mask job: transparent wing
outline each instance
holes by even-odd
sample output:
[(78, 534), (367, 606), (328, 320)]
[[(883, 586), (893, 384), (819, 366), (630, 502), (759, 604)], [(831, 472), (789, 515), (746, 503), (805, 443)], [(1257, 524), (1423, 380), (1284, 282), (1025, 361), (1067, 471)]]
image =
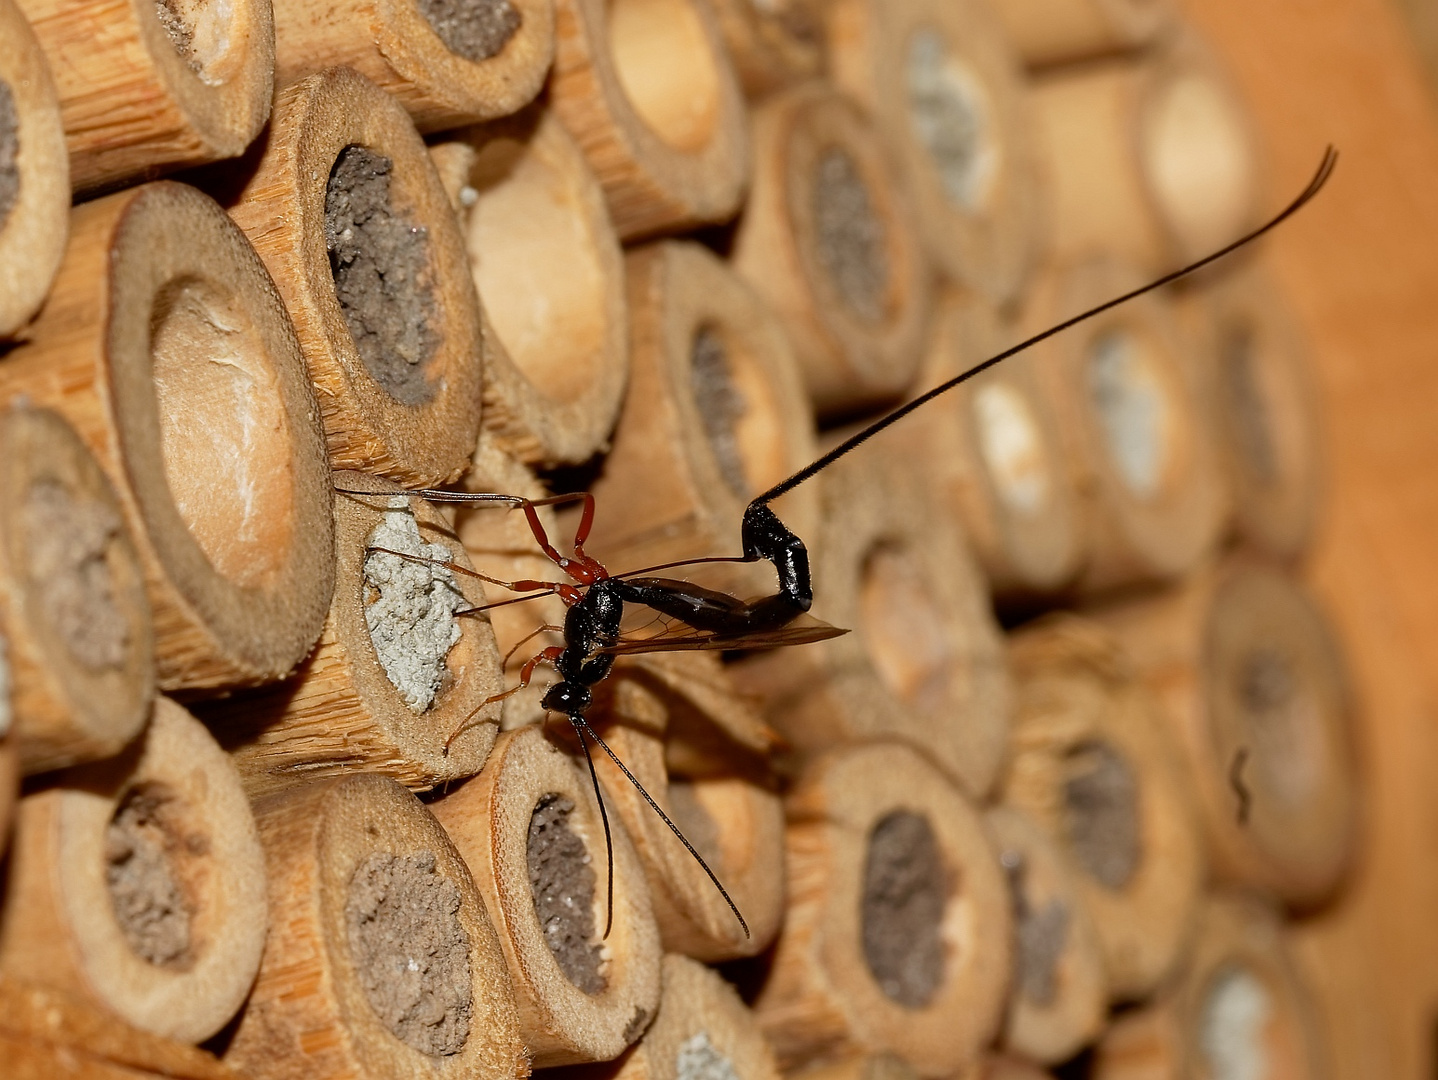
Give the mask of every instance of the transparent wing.
[(600, 648), (597, 653), (617, 656), (661, 651), (734, 650), (749, 650), (793, 646), (831, 639), (850, 632), (806, 615), (781, 627), (766, 631), (734, 635), (722, 635), (698, 629), (680, 620), (669, 618), (653, 618), (647, 625), (625, 634), (613, 644)]

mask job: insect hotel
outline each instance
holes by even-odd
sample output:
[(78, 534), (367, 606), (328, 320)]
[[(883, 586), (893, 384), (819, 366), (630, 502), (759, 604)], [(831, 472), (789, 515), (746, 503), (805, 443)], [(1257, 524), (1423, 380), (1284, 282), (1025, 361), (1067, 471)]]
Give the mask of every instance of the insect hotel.
[(1324, 1080), (1434, 1076), (1438, 1011), (1433, 710), (1438, 667), (1433, 316), (1438, 116), (1419, 38), (1386, 0), (674, 0), (0, 0), (0, 1076), (26, 1080), (745, 1080)]

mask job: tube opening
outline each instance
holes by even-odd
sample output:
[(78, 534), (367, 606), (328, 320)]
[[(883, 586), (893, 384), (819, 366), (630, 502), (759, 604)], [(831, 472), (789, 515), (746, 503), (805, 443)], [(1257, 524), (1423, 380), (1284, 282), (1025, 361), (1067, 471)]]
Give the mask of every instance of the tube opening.
[(920, 144), (925, 148), (947, 199), (970, 214), (981, 213), (991, 202), (1001, 164), (1001, 148), (996, 136), (992, 106), (985, 88), (970, 67), (947, 49), (942, 33), (928, 26), (917, 30), (909, 39), (906, 66), (910, 125)]
[(1105, 742), (1090, 741), (1071, 748), (1064, 762), (1063, 814), (1068, 846), (1085, 872), (1111, 890), (1124, 889), (1137, 872), (1142, 856), (1142, 843), (1138, 780), (1132, 765), (1113, 747)]
[(418, 10), (448, 50), (474, 63), (490, 59), (500, 54), (522, 25), (522, 15), (510, 0), (415, 0)]
[(880, 543), (864, 559), (860, 582), (860, 624), (867, 654), (884, 685), (900, 700), (918, 709), (929, 710), (941, 707), (948, 691), (950, 677), (955, 667), (957, 650), (949, 632), (948, 623), (935, 598), (933, 584), (926, 579), (920, 562), (902, 544)]
[(186, 830), (187, 806), (167, 785), (152, 782), (135, 785), (122, 796), (106, 829), (104, 846), (105, 874), (114, 917), (132, 952), (153, 966), (179, 972), (191, 968), (199, 953), (194, 924), (197, 906), (197, 860), (203, 860), (210, 848), (207, 836)]
[(971, 403), (980, 455), (993, 487), (1002, 502), (1010, 511), (1025, 517), (1036, 517), (1049, 506), (1054, 485), (1042, 430), (1028, 398), (1012, 384), (1002, 381), (982, 381), (973, 392)]
[(13, 93), (9, 84), (0, 78), (0, 229), (3, 229), (12, 210), (19, 197), (21, 180), (19, 165), (19, 116)]
[(604, 239), (595, 234), (593, 219), (576, 208), (583, 205), (581, 193), (566, 170), (566, 162), (537, 139), (494, 138), (480, 150), (469, 172), (469, 186), (460, 196), (471, 204), (465, 223), (466, 240), (476, 285), (495, 333), (514, 363), (544, 396), (564, 404), (578, 399), (589, 389), (604, 361), (608, 332), (605, 271), (599, 256)]
[(1173, 464), (1173, 408), (1168, 388), (1151, 353), (1151, 344), (1130, 328), (1115, 328), (1102, 333), (1089, 344), (1086, 360), (1086, 382), (1091, 404), (1095, 412), (1107, 455), (1123, 484), (1142, 500), (1158, 496)]
[(279, 381), (263, 340), (247, 311), (212, 283), (188, 276), (170, 281), (156, 296), (151, 312), (150, 347), (165, 477), (180, 518), (218, 573), (243, 587), (264, 588), (282, 571), (293, 539), (294, 493), (290, 473), (291, 437)]
[(694, 331), (690, 344), (691, 391), (711, 450), (725, 484), (736, 497), (746, 500), (787, 472), (784, 435), (777, 422), (778, 410), (764, 372), (735, 336), (715, 323), (703, 323)]
[(392, 200), (393, 159), (364, 147), (351, 145), (339, 153), (327, 182), (325, 200), (325, 236), (337, 301), (366, 373), (387, 393), (402, 405), (418, 406), (432, 400), (438, 388), (428, 373), (440, 345), (440, 316), (435, 295), (427, 230), (396, 209)]
[(1313, 798), (1323, 782), (1327, 752), (1319, 708), (1299, 666), (1281, 648), (1262, 644), (1251, 647), (1239, 659), (1239, 666), (1233, 674), (1235, 692), (1251, 743), (1254, 766), (1262, 778), (1264, 789), (1284, 805), (1301, 808)]
[(1220, 383), (1241, 459), (1251, 474), (1265, 487), (1272, 487), (1282, 480), (1282, 471), (1278, 445), (1271, 412), (1268, 389), (1264, 384), (1259, 329), (1245, 319), (1223, 328), (1219, 349)]
[(832, 145), (820, 154), (812, 179), (812, 203), (817, 257), (840, 301), (853, 316), (871, 323), (883, 322), (890, 308), (891, 269), (888, 248), (888, 233), (860, 165), (846, 149)]
[(536, 914), (545, 942), (566, 978), (587, 995), (598, 995), (607, 988), (607, 959), (596, 929), (596, 875), (585, 839), (568, 823), (576, 804), (564, 794), (549, 792), (540, 797), (530, 818), (527, 842), (527, 864)]
[(246, 5), (244, 0), (154, 0), (155, 15), (176, 52), (204, 82), (214, 85), (221, 83), (232, 73), (229, 69), (238, 66), (247, 40), (241, 29), (240, 16)]
[(436, 1059), (460, 1054), (469, 1038), (474, 1007), (470, 939), (459, 917), (462, 898), (458, 888), (438, 870), (436, 856), (430, 850), (404, 855), (374, 851), (356, 868), (349, 882), (345, 906), (345, 920), (351, 960), (367, 1001), (390, 1033), (413, 1049)]
[(675, 1058), (675, 1080), (739, 1080), (739, 1075), (730, 1059), (715, 1047), (707, 1031), (701, 1030), (681, 1043)]
[(721, 75), (713, 49), (700, 15), (689, 0), (610, 0), (608, 11), (609, 45), (620, 86), (639, 117), (662, 141), (683, 152), (697, 153), (712, 141), (721, 110)]
[(932, 1002), (943, 983), (946, 952), (942, 932), (949, 887), (938, 843), (928, 817), (908, 811), (893, 811), (879, 820), (870, 832), (865, 859), (861, 913), (863, 952), (868, 968), (886, 997), (904, 1007), (919, 1010)]
[(1232, 964), (1215, 974), (1203, 997), (1198, 1020), (1197, 1042), (1199, 1051), (1213, 1080), (1259, 1080), (1274, 1074), (1269, 1032), (1275, 1011), (1270, 991), (1257, 976), (1245, 967)]

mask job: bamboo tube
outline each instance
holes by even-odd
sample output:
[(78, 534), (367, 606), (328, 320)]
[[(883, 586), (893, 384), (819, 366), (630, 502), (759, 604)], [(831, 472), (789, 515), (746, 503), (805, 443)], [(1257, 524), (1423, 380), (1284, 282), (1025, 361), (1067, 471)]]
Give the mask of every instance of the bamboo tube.
[(507, 115), (525, 106), (541, 89), (554, 53), (554, 15), (551, 0), (476, 0), (466, 3), (443, 3), (432, 0), (397, 0), (377, 3), (366, 0), (350, 0), (319, 6), (300, 0), (274, 0), (276, 36), (275, 77), (282, 87), (333, 66), (356, 70), (402, 104), (422, 132), (436, 131)]
[(1248, 262), (1181, 295), (1180, 311), (1185, 317), (1185, 328), (1200, 345), (1217, 423), (1217, 443), (1233, 506), (1233, 527), (1242, 542), (1278, 559), (1295, 559), (1309, 547), (1322, 509), (1323, 450), (1316, 392), (1308, 366), (1309, 355), (1294, 318), (1276, 285), (1257, 263)]
[(1177, 5), (1170, 0), (1004, 0), (993, 7), (1013, 48), (1031, 68), (1091, 59), (1131, 51), (1163, 39), (1178, 23)]
[(1067, 1060), (1097, 1036), (1107, 1021), (1107, 986), (1101, 942), (1075, 878), (1061, 850), (1029, 815), (1010, 807), (994, 807), (984, 817), (989, 836), (1009, 880), (1015, 919), (1015, 965), (1002, 1041), (1005, 1050), (1031, 1061), (1054, 1064)]
[(1005, 1055), (989, 1054), (965, 1080), (1052, 1080), (1052, 1074), (1026, 1060)]
[(22, 12), (11, 0), (0, 0), (0, 341), (17, 333), (40, 307), (63, 257), (69, 218), (69, 168), (56, 88), (43, 53)]
[(358, 767), (392, 776), (409, 788), (422, 790), (475, 774), (483, 765), (499, 728), (500, 705), (484, 703), (503, 690), (503, 675), (494, 635), (486, 617), (462, 614), (487, 602), (480, 580), (440, 565), (403, 559), (396, 551), (469, 569), (471, 564), (446, 519), (435, 507), (378, 478), (341, 471), (334, 482), (347, 492), (371, 491), (375, 496), (341, 493), (335, 499), (336, 584), (330, 612), (317, 645), (293, 679), (260, 692), (213, 703), (204, 713), (232, 754), (252, 798), (321, 777), (343, 775)]
[(239, 1080), (234, 1073), (205, 1051), (137, 1029), (83, 1001), (55, 989), (0, 975), (0, 1060), (5, 1060), (9, 1080), (52, 1080), (58, 1076), (80, 1080), (135, 1080), (139, 1076), (161, 1076), (179, 1080)]
[[(588, 549), (618, 566), (636, 567), (736, 551), (744, 506), (751, 498), (813, 460), (818, 455), (801, 376), (781, 327), (754, 293), (723, 262), (697, 243), (665, 240), (629, 252), (627, 260), (631, 371), (624, 404), (603, 473), (592, 487), (598, 507)], [(772, 589), (771, 569), (721, 564), (701, 579), (711, 586), (753, 595)], [(818, 517), (818, 488), (799, 491), (774, 504), (776, 512), (801, 536), (815, 534)]]
[(799, 754), (815, 753), (836, 741), (889, 736), (913, 744), (975, 799), (983, 799), (997, 778), (1005, 751), (1010, 695), (1002, 644), (981, 577), (956, 526), (914, 474), (902, 443), (879, 441), (836, 463), (824, 476), (821, 525), (812, 568), (817, 618), (855, 632), (830, 641), (756, 655), (730, 668), (742, 689), (763, 699), (767, 718)]
[[(494, 920), (515, 989), (521, 1035), (536, 1067), (613, 1059), (644, 1032), (659, 1005), (661, 949), (641, 865), (624, 828), (612, 818), (613, 911), (605, 912), (604, 832), (588, 778), (577, 763), (547, 740), (541, 727), (531, 726), (501, 734), (482, 773), (432, 806), (470, 868)], [(612, 917), (611, 931), (602, 938), (604, 924)]]
[(535, 107), (514, 118), (458, 131), (430, 151), (458, 214), (475, 286), (487, 306), (491, 330), (484, 382), (484, 423), (500, 447), (523, 461), (545, 467), (587, 461), (605, 445), (622, 403), (627, 369), (626, 314), (622, 255), (599, 185), (579, 149), (551, 111)]
[[(1053, 594), (1070, 583), (1077, 573), (1086, 551), (1079, 492), (1057, 431), (1057, 421), (1031, 357), (1022, 353), (965, 385), (905, 423), (917, 450), (922, 453), (945, 502), (958, 517), (995, 596), (1006, 602)], [(970, 369), (1014, 343), (1017, 329), (984, 300), (951, 289), (943, 296), (917, 387), (925, 390)]]
[(613, 224), (623, 240), (728, 220), (740, 207), (749, 178), (750, 152), (743, 96), (725, 51), (719, 26), (709, 5), (701, 0), (555, 0), (556, 44), (554, 71), (549, 86), (549, 105), (580, 146), (605, 191)]
[(1243, 895), (1219, 894), (1206, 902), (1191, 960), (1179, 982), (1152, 1005), (1120, 1016), (1096, 1046), (1092, 1075), (1100, 1080), (1198, 1080), (1202, 1077), (1262, 1077), (1268, 1080), (1317, 1080), (1328, 1075), (1313, 1004), (1286, 947), (1285, 931), (1271, 910)]
[(728, 52), (741, 86), (749, 98), (758, 99), (804, 81), (822, 76), (825, 67), (824, 22), (824, 0), (711, 0)]
[(611, 1064), (568, 1069), (556, 1076), (577, 1080), (588, 1078), (610, 1080), (697, 1080), (702, 1077), (721, 1077), (727, 1080), (780, 1080), (772, 1053), (757, 1026), (753, 1016), (734, 989), (720, 975), (687, 957), (667, 954), (663, 962), (663, 992), (656, 1018), (640, 1042)]
[(913, 196), (919, 234), (930, 259), (951, 279), (1001, 304), (1018, 296), (1039, 253), (1045, 225), (1038, 169), (1038, 153), (1022, 70), (998, 20), (980, 0), (834, 0), (827, 13), (830, 66), (835, 83), (865, 106), (892, 147)]
[(32, 27), (54, 75), (68, 147), (70, 184), (82, 194), (152, 176), (159, 172), (241, 155), (268, 120), (274, 87), (274, 29), (271, 5), (263, 0), (236, 0), (222, 5), (179, 0), (119, 0), (104, 5), (75, 0), (15, 0)]
[(242, 234), (212, 201), (187, 186), (162, 181), (79, 206), (72, 216), (70, 246), (50, 298), (24, 343), (0, 365), (0, 403), (24, 397), (60, 412), (74, 425), (117, 489), (126, 524), (140, 553), (154, 625), (157, 681), (163, 690), (220, 688), (268, 681), (287, 675), (308, 651), (322, 625), (332, 586), (333, 556), (329, 474), (315, 404), (291, 323), (262, 264)]
[(1071, 616), (1060, 616), (1016, 635), (1010, 652), (1019, 691), (1010, 760), (1002, 791), (1003, 801), (1033, 816), (1064, 852), (1099, 936), (1110, 997), (1121, 1002), (1146, 996), (1174, 970), (1189, 939), (1204, 872), (1201, 843), (1192, 816), (1186, 782), (1157, 704), (1136, 681), (1116, 643), (1096, 626)]
[(1096, 613), (1124, 644), (1145, 680), (1166, 705), (1194, 782), (1210, 860), (1218, 877), (1262, 888), (1297, 906), (1315, 906), (1337, 887), (1357, 856), (1359, 797), (1349, 693), (1341, 649), (1319, 606), (1297, 582), (1261, 562), (1239, 559), (1197, 575), (1179, 591)]
[(115, 755), (140, 731), (150, 712), (154, 691), (154, 641), (141, 564), (114, 488), (72, 428), (52, 411), (18, 406), (0, 413), (0, 539), (0, 636), (4, 652), (0, 696), (11, 733), (9, 754), (23, 772), (32, 773)]
[(874, 1054), (851, 1053), (834, 1060), (825, 1060), (817, 1064), (808, 1064), (786, 1074), (792, 1080), (917, 1080), (917, 1074), (911, 1066), (900, 1057), (888, 1052), (879, 1052)]
[[(9, 701), (0, 704), (0, 759), (0, 856), (4, 855), (9, 843), (11, 822), (19, 795), (20, 774), (18, 740), (8, 734), (12, 722)], [(0, 661), (0, 673), (8, 677), (8, 671), (4, 670), (3, 661)]]
[(54, 785), (27, 795), (19, 804), (6, 907), (0, 932), (0, 967), (7, 975), (74, 993), (147, 1031), (186, 1042), (201, 1042), (224, 1027), (244, 1002), (259, 967), (266, 936), (264, 865), (252, 815), (233, 766), (203, 726), (179, 705), (159, 697), (144, 736), (125, 755), (56, 776)]
[(905, 187), (880, 146), (881, 137), (854, 102), (819, 83), (810, 83), (768, 99), (753, 113), (755, 169), (752, 193), (734, 240), (733, 264), (781, 318), (803, 371), (808, 392), (821, 416), (858, 411), (894, 399), (913, 382), (929, 317), (929, 274)]
[(754, 1003), (759, 1020), (783, 1064), (791, 1066), (814, 1056), (850, 1050), (898, 1053), (923, 1077), (949, 1077), (971, 1063), (1000, 1028), (1011, 964), (1010, 913), (1002, 871), (971, 803), (916, 752), (898, 744), (853, 744), (821, 757), (806, 771), (788, 800), (787, 864), (790, 884), (789, 907), (766, 982)]
[(277, 95), (274, 118), (259, 160), (228, 208), (269, 269), (291, 315), (319, 401), (333, 466), (376, 472), (409, 486), (429, 486), (458, 477), (474, 448), (480, 417), (483, 318), (466, 260), (464, 243), (442, 184), (411, 121), (399, 104), (354, 71), (333, 68), (289, 86)]
[[(608, 707), (597, 710), (605, 740), (655, 801), (678, 826), (721, 881), (748, 924), (747, 935), (707, 875), (627, 779), (607, 759), (598, 762), (609, 808), (622, 821), (643, 866), (664, 950), (710, 962), (757, 955), (773, 941), (784, 914), (783, 808), (761, 761), (735, 751), (733, 744), (716, 753), (711, 751), (700, 775), (685, 775), (666, 768), (666, 729), (672, 716), (676, 726), (715, 724), (694, 701), (658, 684), (646, 669), (621, 668), (610, 678)], [(629, 701), (635, 694), (645, 699), (637, 710)]]
[(516, 1023), (512, 991), (494, 930), (466, 866), (438, 823), (417, 799), (393, 780), (373, 774), (353, 773), (279, 793), (257, 802), (256, 815), (267, 862), (272, 930), (256, 985), (224, 1055), (225, 1062), (253, 1080), (395, 1077), (506, 1080), (527, 1073), (527, 1061)]
[(1134, 57), (1056, 70), (1035, 79), (1032, 96), (1040, 147), (1051, 189), (1052, 215), (1049, 244), (1056, 258), (1082, 257), (1100, 249), (1115, 252), (1149, 273), (1167, 270), (1217, 250), (1257, 222), (1262, 190), (1259, 152), (1246, 107), (1216, 60), (1191, 34), (1182, 34), (1157, 51)]
[[(1137, 582), (1174, 579), (1196, 566), (1215, 544), (1224, 525), (1227, 502), (1217, 450), (1213, 440), (1211, 406), (1193, 354), (1179, 330), (1170, 297), (1151, 294), (1128, 303), (1040, 346), (1031, 364), (1048, 398), (1082, 498), (1089, 557), (1075, 585), (1081, 592), (1095, 592)], [(1107, 257), (1081, 261), (1048, 274), (1032, 298), (1026, 319), (1029, 329), (1040, 329), (1120, 294), (1143, 281), (1136, 269)]]

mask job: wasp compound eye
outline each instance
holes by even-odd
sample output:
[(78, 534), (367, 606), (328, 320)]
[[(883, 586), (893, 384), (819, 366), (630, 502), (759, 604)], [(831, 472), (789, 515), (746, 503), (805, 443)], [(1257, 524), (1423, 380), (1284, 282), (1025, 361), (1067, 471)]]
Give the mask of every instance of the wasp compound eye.
[(542, 707), (546, 710), (571, 715), (584, 712), (590, 705), (592, 697), (590, 690), (582, 685), (569, 682), (561, 682), (552, 686), (546, 693), (542, 701)]

